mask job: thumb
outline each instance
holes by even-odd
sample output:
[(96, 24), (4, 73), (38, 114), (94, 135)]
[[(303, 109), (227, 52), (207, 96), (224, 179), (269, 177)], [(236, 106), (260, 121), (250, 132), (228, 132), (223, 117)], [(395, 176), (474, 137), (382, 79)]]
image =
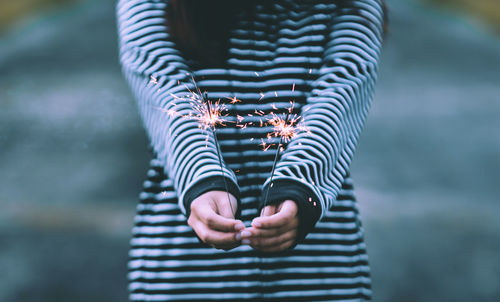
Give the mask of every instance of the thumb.
[(278, 208), (274, 205), (269, 205), (267, 206), (266, 206), (262, 209), (261, 214), (260, 216), (262, 217), (274, 215), (276, 212), (276, 208)]
[[(237, 210), (237, 202), (235, 197), (231, 194), (224, 193), (221, 197), (216, 200), (218, 212), (220, 212), (218, 214), (224, 217), (233, 219), (235, 218), (235, 214)], [(229, 196), (229, 201), (228, 199)]]
[(281, 203), (279, 208), (277, 212), (279, 212), (290, 216), (294, 216), (297, 215), (298, 209), (297, 205), (294, 201), (290, 200), (287, 200), (282, 203)]

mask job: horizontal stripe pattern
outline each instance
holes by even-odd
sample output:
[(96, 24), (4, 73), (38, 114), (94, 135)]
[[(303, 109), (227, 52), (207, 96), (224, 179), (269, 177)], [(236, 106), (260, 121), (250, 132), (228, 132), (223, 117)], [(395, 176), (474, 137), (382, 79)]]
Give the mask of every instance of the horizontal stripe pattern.
[[(137, 209), (129, 260), (130, 300), (135, 301), (365, 301), (371, 298), (370, 273), (363, 235), (349, 171), (349, 166), (372, 99), (381, 41), (383, 15), (380, 1), (359, 0), (349, 1), (304, 1), (280, 0), (267, 3), (256, 2), (256, 13), (242, 12), (231, 30), (228, 67), (191, 70), (168, 36), (165, 19), (166, 2), (159, 0), (119, 0), (117, 6), (117, 16), (120, 41), (120, 56), (124, 74), (138, 102), (140, 112), (155, 155), (151, 163)], [(224, 158), (224, 174), (241, 187), (242, 220), (248, 225), (257, 214), (258, 198), (264, 182), (268, 183), (276, 146), (264, 152), (258, 143), (273, 129), (260, 126), (258, 117), (247, 116), (261, 109), (268, 118), (270, 112), (286, 112), (291, 100), (295, 101), (294, 113), (302, 114), (311, 133), (301, 133), (286, 146), (276, 171), (276, 177), (301, 181), (317, 195), (322, 211), (321, 218), (307, 238), (293, 249), (275, 254), (258, 253), (246, 245), (228, 251), (216, 250), (200, 242), (187, 223), (182, 202), (183, 194), (198, 182), (208, 177), (221, 174), (215, 147), (209, 133), (200, 130), (196, 121), (166, 115), (165, 111), (174, 107), (179, 114), (190, 114), (190, 103), (181, 99), (192, 86), (189, 79), (192, 74), (198, 85), (209, 97), (226, 103), (228, 121), (237, 121), (237, 115), (243, 116), (248, 124), (244, 130), (231, 123), (217, 129), (217, 135)], [(241, 103), (229, 104), (231, 96), (240, 99)], [(151, 76), (158, 82), (152, 85)]]

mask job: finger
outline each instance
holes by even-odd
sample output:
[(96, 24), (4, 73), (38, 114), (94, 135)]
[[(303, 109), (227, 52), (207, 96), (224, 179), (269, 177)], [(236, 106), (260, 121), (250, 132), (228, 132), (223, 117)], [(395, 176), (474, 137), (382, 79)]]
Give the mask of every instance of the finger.
[(260, 217), (261, 216), (270, 216), (276, 213), (276, 206), (274, 205), (269, 205), (267, 206), (266, 206), (262, 209)]
[(198, 222), (194, 224), (194, 229), (198, 236), (203, 242), (216, 247), (221, 248), (228, 247), (239, 244), (239, 240), (236, 239), (236, 233), (221, 232), (210, 229), (202, 222)]
[(234, 218), (237, 206), (237, 203), (235, 198), (231, 195), (229, 195), (229, 201), (228, 198), (227, 193), (224, 193), (224, 197), (216, 201), (216, 203), (219, 215), (220, 215), (227, 218)]
[(290, 223), (296, 217), (297, 213), (297, 206), (294, 201), (286, 200), (282, 205), (280, 210), (276, 214), (269, 216), (255, 218), (252, 223), (252, 226), (259, 228), (278, 228)]
[(241, 221), (233, 219), (234, 218), (227, 218), (214, 213), (212, 214), (207, 216), (203, 222), (207, 225), (207, 227), (211, 229), (211, 230), (223, 232), (235, 232), (242, 228), (241, 227), (241, 226), (245, 227)]
[(291, 240), (295, 240), (297, 232), (294, 230), (279, 235), (279, 236), (264, 238), (251, 238), (250, 241), (250, 245), (253, 247), (260, 249), (267, 249), (275, 247), (280, 245), (284, 242), (290, 241)]
[(241, 221), (231, 218), (227, 218), (217, 214), (211, 206), (207, 204), (201, 204), (193, 209), (194, 213), (199, 219), (202, 222), (210, 228), (210, 229), (223, 232), (234, 232), (240, 229), (242, 225), (243, 225)]
[(242, 238), (259, 238), (274, 237), (278, 236), (283, 233), (285, 233), (298, 227), (299, 223), (298, 219), (294, 219), (291, 223), (279, 228), (272, 228), (266, 229), (260, 228), (250, 227), (241, 232)]

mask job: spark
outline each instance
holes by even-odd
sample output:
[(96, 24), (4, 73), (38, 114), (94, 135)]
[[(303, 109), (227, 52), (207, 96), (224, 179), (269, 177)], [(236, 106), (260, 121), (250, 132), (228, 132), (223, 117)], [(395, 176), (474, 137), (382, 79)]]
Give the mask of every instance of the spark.
[(264, 98), (265, 94), (261, 92), (260, 93), (260, 97), (258, 101), (260, 101)]
[[(284, 151), (283, 143), (287, 143), (292, 139), (297, 136), (298, 132), (305, 129), (305, 125), (301, 124), (301, 117), (297, 114), (293, 114), (293, 109), (295, 104), (292, 100), (286, 114), (277, 114), (271, 113), (271, 119), (270, 117), (266, 123), (273, 126), (273, 132), (267, 134), (268, 139), (275, 137), (279, 137), (280, 139), (276, 151), (272, 167), (270, 181), (265, 195), (264, 204), (267, 204), (270, 189), (273, 185), (273, 179), (276, 166), (280, 153)], [(266, 147), (264, 140), (262, 140), (262, 145), (265, 150), (264, 151), (268, 149), (270, 145)], [(276, 106), (273, 103), (273, 109), (277, 110)]]
[(235, 96), (231, 98), (227, 98), (230, 100), (230, 104), (242, 103), (240, 102), (243, 102), (235, 97), (237, 96)]
[(268, 150), (272, 145), (273, 144), (265, 144), (267, 143), (263, 140), (265, 139), (261, 139), (261, 143), (258, 145), (261, 145), (263, 149), (264, 152)]
[(265, 113), (264, 111), (255, 109), (254, 113), (257, 115), (263, 116)]
[(284, 117), (281, 115), (273, 114), (273, 116), (268, 120), (268, 124), (272, 125), (274, 127), (271, 136), (280, 137), (284, 142), (288, 142), (297, 135), (297, 126), (300, 120), (300, 116), (295, 114), (287, 113)]
[[(182, 115), (178, 113), (173, 109), (166, 110), (160, 109), (165, 112), (170, 116), (180, 116), (187, 119), (193, 119), (199, 122), (199, 128), (203, 130), (211, 130), (219, 162), (221, 174), (225, 175), (223, 168), (222, 157), (220, 147), (217, 139), (217, 135), (216, 131), (217, 125), (225, 126), (225, 122), (224, 117), (228, 115), (223, 113), (227, 110), (225, 104), (221, 103), (220, 99), (216, 101), (209, 100), (206, 92), (201, 92), (195, 81), (193, 76), (191, 76), (192, 82), (195, 88), (194, 91), (185, 86), (189, 93), (183, 98), (173, 94), (170, 94), (174, 100), (188, 99), (191, 106), (192, 112), (190, 112), (186, 115)], [(235, 212), (231, 203), (227, 181), (226, 182), (226, 177), (223, 177), (224, 184), (227, 197), (233, 216)], [(234, 102), (239, 101), (234, 96)], [(207, 133), (207, 143), (210, 137)], [(188, 72), (187, 75), (191, 75)]]
[(155, 85), (159, 84), (158, 83), (157, 77), (156, 79), (155, 77), (151, 75), (150, 78), (150, 83)]
[(210, 129), (214, 130), (217, 125), (224, 126), (223, 112), (226, 110), (225, 105), (220, 103), (220, 100), (214, 102), (210, 100), (205, 100), (205, 102), (200, 104), (196, 103), (193, 104), (193, 108), (196, 113), (193, 117), (200, 122), (200, 128), (205, 130)]

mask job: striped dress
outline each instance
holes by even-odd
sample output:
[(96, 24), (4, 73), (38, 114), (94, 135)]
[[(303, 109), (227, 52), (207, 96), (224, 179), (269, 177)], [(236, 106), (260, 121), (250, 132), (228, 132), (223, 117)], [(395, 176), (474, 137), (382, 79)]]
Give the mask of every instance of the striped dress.
[[(131, 301), (205, 301), (216, 300), (239, 301), (365, 301), (371, 298), (370, 274), (363, 234), (349, 173), (349, 166), (373, 96), (382, 37), (383, 11), (381, 2), (373, 0), (326, 0), (306, 1), (280, 0), (255, 3), (255, 9), (239, 13), (235, 24), (231, 25), (227, 65), (223, 68), (195, 68), (177, 49), (169, 36), (165, 18), (166, 0), (120, 0), (116, 5), (122, 69), (136, 99), (154, 153), (137, 209), (129, 260), (129, 288)], [(242, 221), (247, 225), (258, 215), (263, 187), (268, 186), (276, 145), (265, 152), (260, 143), (272, 129), (271, 125), (260, 127), (255, 111), (272, 112), (285, 112), (293, 99), (295, 103), (294, 112), (302, 115), (310, 133), (300, 133), (283, 149), (272, 181), (284, 192), (294, 187), (304, 189), (316, 203), (302, 201), (304, 211), (310, 214), (308, 225), (301, 222), (303, 237), (294, 248), (278, 253), (260, 253), (245, 244), (229, 251), (215, 249), (199, 241), (192, 229), (187, 225), (186, 207), (199, 187), (210, 188), (211, 182), (225, 177), (233, 194), (238, 197)], [(198, 121), (181, 117), (192, 112), (193, 108), (185, 96), (192, 87), (191, 74), (208, 98), (226, 103), (228, 123), (216, 131), (224, 162), (223, 172), (220, 167), (212, 134), (199, 128)], [(236, 124), (238, 114), (249, 123), (244, 130)], [(178, 114), (170, 115), (165, 112), (173, 108)], [(234, 96), (242, 102), (229, 102)]]

